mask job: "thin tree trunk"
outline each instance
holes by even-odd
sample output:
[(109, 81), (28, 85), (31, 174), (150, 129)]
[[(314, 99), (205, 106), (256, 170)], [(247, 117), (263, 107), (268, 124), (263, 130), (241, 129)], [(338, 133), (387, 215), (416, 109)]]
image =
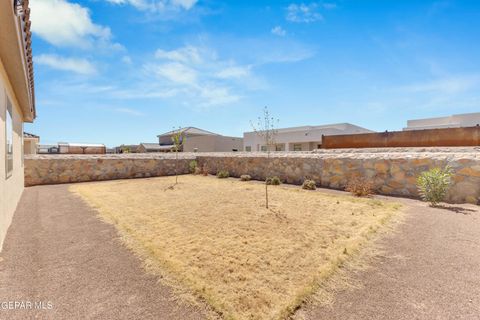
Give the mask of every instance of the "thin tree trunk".
[(266, 181), (265, 185), (265, 189), (266, 201), (266, 206), (267, 210), (269, 208), (268, 193), (268, 184)]
[(269, 172), (270, 166), (270, 153), (267, 145), (267, 165), (266, 176), (265, 187), (266, 205), (267, 210), (269, 207), (268, 187)]
[(175, 184), (178, 184), (178, 173), (177, 169), (178, 159), (178, 150), (176, 150), (175, 167), (175, 175), (176, 179)]

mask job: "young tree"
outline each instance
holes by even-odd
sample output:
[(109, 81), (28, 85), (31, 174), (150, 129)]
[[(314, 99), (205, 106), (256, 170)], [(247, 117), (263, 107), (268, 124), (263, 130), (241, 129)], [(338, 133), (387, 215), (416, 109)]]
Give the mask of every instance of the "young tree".
[(178, 154), (179, 150), (181, 150), (184, 143), (184, 137), (183, 132), (180, 127), (177, 131), (174, 130), (171, 138), (173, 143), (173, 147), (172, 148), (175, 153), (175, 185), (178, 184)]
[(269, 209), (268, 183), (267, 182), (270, 177), (270, 155), (271, 151), (275, 151), (276, 147), (276, 138), (277, 132), (276, 125), (279, 121), (278, 119), (274, 119), (271, 115), (266, 105), (263, 110), (263, 116), (258, 117), (256, 126), (252, 121), (251, 124), (252, 128), (256, 135), (261, 138), (265, 145), (265, 150), (267, 154), (267, 166), (266, 170), (265, 191), (266, 208)]

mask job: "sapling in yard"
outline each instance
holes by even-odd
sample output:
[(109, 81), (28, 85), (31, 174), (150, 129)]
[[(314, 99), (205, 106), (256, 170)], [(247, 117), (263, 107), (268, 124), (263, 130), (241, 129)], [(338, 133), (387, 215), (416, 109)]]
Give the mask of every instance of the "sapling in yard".
[(183, 132), (180, 128), (176, 131), (174, 130), (171, 138), (173, 144), (172, 148), (175, 153), (175, 169), (174, 167), (175, 173), (175, 185), (178, 184), (178, 152), (181, 150), (184, 143), (184, 137)]
[(196, 160), (193, 160), (189, 162), (189, 169), (190, 173), (195, 174), (196, 174), (198, 166), (198, 164)]
[(265, 190), (266, 208), (269, 208), (268, 183), (270, 176), (270, 154), (272, 150), (275, 150), (276, 142), (276, 137), (277, 133), (276, 124), (278, 123), (278, 119), (274, 119), (271, 115), (267, 107), (265, 107), (263, 111), (263, 115), (257, 119), (257, 124), (255, 125), (251, 121), (251, 125), (256, 135), (261, 138), (265, 145), (265, 150), (267, 154), (267, 162), (266, 175)]

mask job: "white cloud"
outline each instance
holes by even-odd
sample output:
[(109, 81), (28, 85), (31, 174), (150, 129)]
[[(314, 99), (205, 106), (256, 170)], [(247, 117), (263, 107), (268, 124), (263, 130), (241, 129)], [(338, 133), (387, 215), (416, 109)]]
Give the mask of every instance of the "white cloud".
[(106, 0), (107, 2), (118, 5), (131, 5), (139, 10), (159, 12), (170, 10), (179, 10), (177, 9), (189, 10), (194, 7), (198, 0), (149, 0), (151, 1), (143, 0)]
[(271, 33), (275, 35), (281, 36), (285, 36), (286, 35), (286, 31), (280, 26), (275, 26), (275, 27), (271, 29)]
[(224, 69), (221, 70), (215, 74), (217, 78), (225, 79), (229, 79), (242, 78), (246, 77), (250, 75), (250, 67), (246, 67), (234, 66), (232, 67), (228, 67)]
[(174, 5), (179, 6), (186, 10), (188, 10), (192, 8), (197, 2), (197, 0), (173, 0), (170, 2)]
[(126, 55), (121, 58), (121, 59), (123, 63), (128, 64), (132, 64), (132, 60), (130, 56)]
[(316, 3), (306, 4), (302, 3), (298, 4), (291, 3), (287, 8), (287, 14), (286, 19), (291, 22), (302, 23), (309, 23), (323, 20), (323, 16), (318, 12), (320, 6)]
[(147, 10), (151, 8), (152, 4), (149, 3), (144, 0), (105, 0), (108, 2), (117, 5), (131, 5), (140, 10)]
[(113, 98), (119, 99), (132, 99), (136, 100), (141, 99), (158, 99), (156, 98), (162, 99), (171, 98), (176, 96), (180, 94), (180, 90), (176, 89), (165, 89), (158, 85), (151, 85), (149, 86), (145, 85), (140, 87), (134, 88), (129, 87), (128, 89), (118, 89), (111, 92)]
[(175, 83), (193, 85), (195, 85), (197, 80), (197, 74), (195, 70), (185, 65), (178, 62), (170, 62), (172, 63), (167, 63), (159, 65), (153, 67), (155, 73), (159, 76), (167, 79)]
[(124, 113), (129, 115), (138, 116), (142, 116), (145, 114), (143, 113), (133, 109), (127, 108), (118, 108), (114, 110), (117, 112), (122, 113)]
[(188, 45), (171, 50), (158, 49), (154, 54), (158, 62), (144, 65), (145, 74), (148, 76), (153, 74), (156, 78), (153, 82), (162, 85), (161, 91), (167, 89), (177, 94), (190, 104), (203, 107), (226, 105), (236, 102), (241, 99), (241, 95), (234, 92), (248, 88), (248, 83), (255, 83), (255, 79), (251, 72), (251, 66), (245, 66), (237, 65), (233, 60), (225, 60), (219, 59), (215, 51), (203, 46), (197, 46)]
[[(32, 31), (37, 35), (46, 41), (56, 46), (63, 47), (69, 46), (85, 48), (91, 47), (95, 41), (103, 45), (110, 45), (111, 32), (109, 28), (93, 23), (91, 19), (89, 9), (75, 3), (71, 3), (66, 0), (35, 0), (30, 2), (32, 26)], [(113, 46), (119, 47), (118, 44)]]
[(175, 61), (184, 63), (197, 64), (202, 62), (201, 54), (200, 49), (192, 46), (184, 46), (186, 47), (179, 48), (175, 50), (167, 51), (160, 49), (156, 50), (155, 57), (158, 59), (162, 59)]
[(208, 86), (206, 87), (202, 87), (200, 91), (200, 96), (205, 100), (199, 104), (201, 105), (199, 106), (206, 107), (231, 104), (240, 101), (241, 97), (237, 95), (231, 93), (229, 88), (212, 86)]
[(464, 92), (472, 89), (480, 85), (480, 75), (465, 75), (463, 76), (457, 76), (447, 77), (410, 85), (402, 87), (401, 90), (403, 91), (419, 93), (433, 93), (437, 92), (443, 94), (455, 94)]
[(45, 65), (57, 70), (68, 71), (80, 74), (87, 75), (91, 75), (97, 73), (96, 69), (92, 63), (85, 59), (70, 58), (66, 58), (59, 56), (55, 55), (43, 54), (34, 57), (34, 62), (40, 65)]

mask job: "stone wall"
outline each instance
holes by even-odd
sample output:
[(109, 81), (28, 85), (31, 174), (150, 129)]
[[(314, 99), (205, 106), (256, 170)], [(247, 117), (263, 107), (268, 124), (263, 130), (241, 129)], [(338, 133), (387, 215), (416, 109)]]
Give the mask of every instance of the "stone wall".
[(418, 198), (416, 182), (420, 173), (434, 167), (442, 167), (450, 165), (455, 173), (447, 201), (454, 203), (478, 203), (480, 198), (480, 152), (472, 148), (461, 149), (410, 149), (403, 152), (383, 152), (379, 149), (369, 150), (350, 150), (346, 152), (288, 153), (273, 153), (268, 162), (265, 155), (260, 153), (222, 154), (214, 154), (202, 155), (197, 158), (200, 166), (206, 165), (211, 173), (221, 170), (228, 170), (232, 176), (237, 177), (243, 174), (249, 174), (254, 179), (263, 180), (268, 167), (272, 176), (277, 176), (284, 182), (294, 184), (301, 184), (305, 178), (313, 179), (317, 182), (318, 186), (336, 189), (344, 189), (347, 181), (353, 177), (359, 176), (367, 178), (373, 182), (375, 188), (379, 194)]
[[(175, 156), (171, 154), (166, 155), (160, 154), (123, 154), (119, 155), (31, 155), (25, 157), (25, 186), (92, 181), (150, 177), (173, 175), (175, 174)], [(183, 154), (179, 156), (178, 169), (178, 174), (185, 174), (189, 172), (188, 169), (189, 162), (195, 159), (194, 155)]]
[[(243, 174), (248, 174), (258, 180), (264, 180), (268, 170), (272, 176), (277, 176), (286, 183), (301, 184), (305, 178), (314, 179), (319, 186), (336, 189), (343, 189), (350, 178), (357, 176), (366, 177), (372, 181), (379, 194), (412, 197), (418, 197), (416, 181), (420, 173), (434, 167), (451, 166), (455, 173), (447, 201), (454, 203), (478, 203), (480, 196), (480, 150), (476, 148), (409, 148), (407, 149), (363, 149), (335, 150), (304, 153), (272, 153), (270, 159), (263, 153), (183, 153), (180, 157), (178, 173), (188, 173), (188, 163), (196, 158), (200, 166), (206, 166), (211, 174), (215, 174), (218, 170), (228, 170), (233, 177), (238, 177)], [(48, 184), (161, 176), (174, 174), (174, 154), (124, 154), (122, 155), (38, 155), (26, 157), (25, 164), (25, 178), (27, 186)]]

